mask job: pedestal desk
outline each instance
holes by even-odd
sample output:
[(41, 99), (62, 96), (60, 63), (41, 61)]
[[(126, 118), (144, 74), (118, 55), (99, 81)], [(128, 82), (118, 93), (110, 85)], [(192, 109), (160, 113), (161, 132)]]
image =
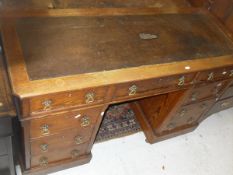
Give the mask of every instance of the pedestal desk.
[(7, 62), (9, 75), (21, 125), (22, 163), (24, 173), (42, 173), (76, 165), (80, 165), (89, 162), (91, 158), (91, 149), (106, 109), (110, 105), (125, 102), (129, 102), (145, 134), (147, 142), (153, 143), (191, 131), (202, 121), (213, 112), (233, 106), (232, 89), (233, 79), (233, 44), (231, 35), (217, 20), (204, 10), (192, 8), (181, 9), (167, 8), (127, 8), (93, 9), (65, 9), (49, 11), (45, 10), (31, 11), (5, 14), (2, 18), (2, 26), (1, 33), (5, 57)]

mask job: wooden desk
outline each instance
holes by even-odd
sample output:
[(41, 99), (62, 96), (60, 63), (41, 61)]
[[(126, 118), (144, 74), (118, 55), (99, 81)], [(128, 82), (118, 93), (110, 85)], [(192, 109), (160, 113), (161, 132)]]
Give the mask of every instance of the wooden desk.
[[(23, 164), (24, 173), (40, 173), (53, 170), (57, 167), (63, 168), (86, 163), (91, 160), (91, 149), (105, 111), (110, 104), (116, 104), (122, 102), (130, 102), (137, 116), (148, 142), (152, 143), (190, 131), (196, 128), (201, 121), (206, 118), (212, 106), (226, 95), (232, 82), (233, 72), (233, 44), (231, 36), (218, 21), (205, 11), (197, 9), (149, 8), (111, 8), (113, 9), (65, 10), (40, 11), (5, 14), (2, 18), (2, 39), (13, 91), (18, 107), (18, 113), (21, 123), (23, 136), (22, 140), (23, 150)], [(232, 94), (230, 93), (226, 98), (231, 98)], [(230, 101), (228, 107), (233, 106)]]

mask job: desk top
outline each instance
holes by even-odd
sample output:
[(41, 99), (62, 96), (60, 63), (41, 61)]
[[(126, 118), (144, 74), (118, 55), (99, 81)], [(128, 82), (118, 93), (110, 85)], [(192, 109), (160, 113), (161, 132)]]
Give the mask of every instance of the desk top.
[[(184, 70), (184, 65), (190, 65), (194, 64), (191, 71), (195, 71), (195, 69), (211, 68), (227, 64), (233, 64), (233, 44), (228, 34), (211, 16), (204, 12), (192, 9), (186, 10), (177, 10), (135, 9), (129, 9), (125, 10), (121, 9), (103, 10), (96, 10), (85, 12), (77, 10), (70, 13), (66, 13), (58, 11), (51, 13), (37, 13), (37, 15), (15, 18), (4, 20), (2, 33), (4, 46), (9, 67), (10, 75), (13, 86), (14, 92), (20, 96), (38, 95), (42, 93), (47, 93), (78, 89), (95, 86), (117, 83), (124, 81), (131, 81), (137, 79), (146, 79), (155, 76), (162, 76), (179, 73)], [(53, 88), (48, 88), (49, 84)]]

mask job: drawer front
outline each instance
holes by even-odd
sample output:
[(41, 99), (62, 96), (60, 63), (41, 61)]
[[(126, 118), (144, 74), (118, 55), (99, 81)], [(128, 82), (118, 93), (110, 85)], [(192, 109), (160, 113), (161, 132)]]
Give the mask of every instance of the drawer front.
[(77, 146), (82, 144), (87, 143), (90, 141), (92, 133), (92, 131), (90, 128), (89, 130), (85, 129), (69, 129), (69, 130), (61, 132), (61, 134), (45, 137), (31, 141), (31, 155), (34, 156), (46, 153), (47, 152), (57, 151), (68, 148), (73, 146)]
[(215, 103), (215, 99), (211, 99), (213, 100), (210, 100), (202, 102), (195, 104), (184, 106), (179, 109), (170, 120), (163, 129), (165, 130), (163, 131), (171, 130), (184, 126), (192, 125), (197, 124), (198, 119), (211, 108), (211, 106)]
[(63, 109), (67, 107), (78, 106), (84, 106), (95, 105), (99, 104), (104, 103), (107, 95), (108, 89), (107, 87), (98, 87), (100, 88), (82, 90), (82, 91), (73, 92), (65, 93), (53, 94), (45, 96), (37, 97), (30, 99), (30, 111), (31, 113), (36, 112), (42, 112), (51, 110), (56, 109)]
[(6, 155), (8, 151), (7, 150), (7, 146), (6, 139), (4, 138), (0, 138), (0, 156)]
[(51, 152), (44, 153), (37, 156), (32, 156), (31, 159), (31, 166), (34, 167), (38, 166), (45, 167), (49, 165), (51, 163), (60, 161), (70, 159), (76, 160), (77, 159), (81, 156), (87, 154), (87, 153), (86, 149), (88, 145), (86, 144), (82, 144), (80, 145), (71, 147), (67, 147), (67, 148)]
[(233, 77), (233, 66), (229, 67), (221, 68), (205, 71), (203, 72), (200, 72), (197, 78), (197, 81), (200, 82), (209, 82), (221, 80), (227, 79)]
[(210, 115), (221, 111), (229, 108), (233, 107), (233, 97), (223, 100), (220, 101), (215, 104), (208, 113), (208, 115)]
[(213, 83), (207, 83), (196, 85), (192, 90), (192, 91), (185, 101), (184, 104), (188, 104), (200, 101), (205, 99), (212, 98), (219, 98), (229, 83), (229, 81), (225, 80), (226, 81), (221, 81)]
[(128, 99), (130, 98), (134, 98), (140, 96), (166, 92), (177, 89), (182, 88), (192, 83), (193, 79), (195, 78), (195, 74), (187, 74), (183, 75), (179, 75), (154, 79), (139, 81), (121, 84), (116, 86), (116, 90), (113, 97), (113, 100), (118, 100), (126, 98)]
[(229, 97), (233, 97), (233, 85), (232, 85), (228, 88), (227, 88), (221, 97), (221, 99), (224, 99)]
[(97, 107), (89, 109), (83, 110), (71, 111), (59, 114), (50, 115), (42, 118), (30, 120), (30, 135), (31, 139), (46, 136), (57, 134), (66, 129), (76, 128), (80, 128), (88, 132), (93, 128), (98, 118), (99, 117), (100, 117), (103, 106), (99, 106), (101, 107)]

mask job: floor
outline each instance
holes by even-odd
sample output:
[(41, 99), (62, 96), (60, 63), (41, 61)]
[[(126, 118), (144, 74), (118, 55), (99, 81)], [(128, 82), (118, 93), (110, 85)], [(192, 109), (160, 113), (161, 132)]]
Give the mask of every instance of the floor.
[(92, 161), (88, 164), (51, 174), (49, 175), (131, 175), (208, 175), (233, 175), (233, 108), (214, 115), (203, 122), (194, 132), (168, 140), (152, 145), (150, 145), (144, 142), (145, 138), (142, 132), (126, 137), (109, 141), (103, 143), (95, 144), (92, 151), (93, 155)]

